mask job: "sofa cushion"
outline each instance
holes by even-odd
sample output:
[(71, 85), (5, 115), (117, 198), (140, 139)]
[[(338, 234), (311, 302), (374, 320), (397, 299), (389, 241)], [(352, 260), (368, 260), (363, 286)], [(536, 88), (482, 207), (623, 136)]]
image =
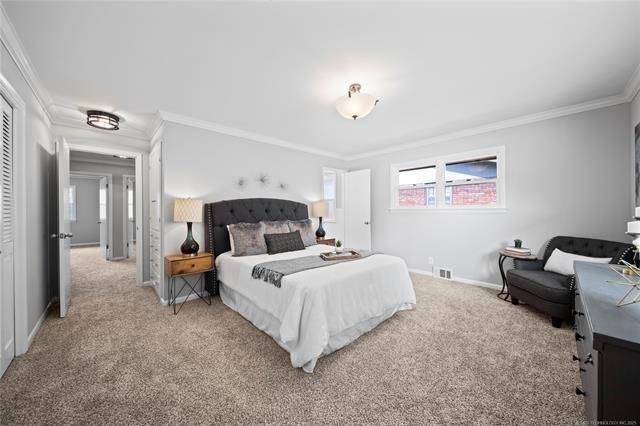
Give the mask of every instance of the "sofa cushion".
[(538, 297), (545, 300), (556, 303), (569, 304), (572, 298), (568, 283), (568, 277), (552, 272), (533, 270), (518, 270), (512, 269), (507, 272), (507, 281), (509, 287), (517, 287)]

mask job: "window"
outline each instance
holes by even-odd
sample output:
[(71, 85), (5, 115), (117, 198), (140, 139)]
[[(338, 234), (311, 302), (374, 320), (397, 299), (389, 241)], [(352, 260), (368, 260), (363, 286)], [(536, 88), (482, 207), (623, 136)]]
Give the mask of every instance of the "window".
[(398, 169), (398, 205), (402, 207), (407, 206), (436, 206), (436, 200), (435, 188), (436, 184), (436, 165), (428, 165), (419, 167), (403, 169)]
[(504, 146), (485, 150), (463, 153), (450, 156), (393, 165), (391, 167), (391, 209), (415, 209), (504, 208)]
[(77, 219), (77, 213), (76, 190), (76, 186), (72, 184), (69, 188), (68, 197), (68, 212), (69, 220), (75, 222)]
[(131, 186), (131, 182), (127, 188), (127, 202), (128, 220), (130, 221), (134, 221), (134, 192), (132, 187)]
[(327, 204), (327, 214), (325, 218), (323, 218), (325, 221), (334, 222), (336, 217), (335, 210), (336, 212), (337, 188), (337, 172), (332, 170), (327, 169), (323, 169), (323, 199)]
[(445, 163), (445, 205), (450, 206), (464, 206), (497, 205), (497, 156), (452, 162)]

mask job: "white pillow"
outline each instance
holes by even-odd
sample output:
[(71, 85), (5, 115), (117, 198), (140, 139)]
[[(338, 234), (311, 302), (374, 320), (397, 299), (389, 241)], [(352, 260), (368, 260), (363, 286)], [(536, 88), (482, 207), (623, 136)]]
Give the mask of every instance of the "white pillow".
[(544, 266), (544, 270), (564, 275), (571, 275), (575, 274), (574, 267), (574, 262), (579, 261), (597, 263), (610, 263), (613, 258), (597, 258), (578, 255), (564, 252), (556, 248), (554, 250)]

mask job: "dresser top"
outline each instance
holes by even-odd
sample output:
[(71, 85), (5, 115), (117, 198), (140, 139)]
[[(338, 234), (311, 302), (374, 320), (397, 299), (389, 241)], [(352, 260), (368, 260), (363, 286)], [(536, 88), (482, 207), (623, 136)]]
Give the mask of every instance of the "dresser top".
[[(620, 307), (615, 305), (630, 287), (613, 283), (609, 281), (625, 281), (622, 277), (610, 269), (609, 265), (585, 262), (575, 262), (575, 268), (578, 285), (579, 296), (583, 303), (587, 319), (594, 335), (594, 347), (606, 342), (610, 342), (626, 346), (640, 351), (640, 302)], [(634, 290), (629, 297), (634, 298), (640, 290)]]

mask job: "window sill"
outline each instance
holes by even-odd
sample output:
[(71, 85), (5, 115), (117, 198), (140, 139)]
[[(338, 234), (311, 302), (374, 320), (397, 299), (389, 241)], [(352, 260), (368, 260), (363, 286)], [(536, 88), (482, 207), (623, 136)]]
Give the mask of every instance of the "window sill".
[(460, 207), (438, 208), (405, 208), (394, 207), (387, 209), (392, 213), (401, 213), (405, 212), (410, 213), (446, 213), (459, 212), (470, 213), (468, 212), (477, 213), (505, 213), (508, 211), (506, 207)]

